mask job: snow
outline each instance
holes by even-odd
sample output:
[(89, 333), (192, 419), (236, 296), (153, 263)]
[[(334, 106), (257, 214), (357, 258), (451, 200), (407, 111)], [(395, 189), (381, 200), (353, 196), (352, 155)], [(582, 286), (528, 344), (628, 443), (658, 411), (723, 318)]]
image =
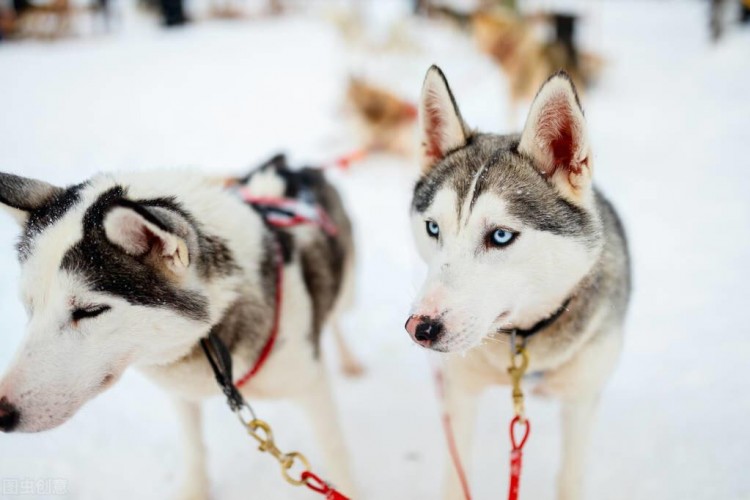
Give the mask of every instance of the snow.
[[(602, 83), (584, 97), (599, 184), (620, 209), (631, 238), (635, 285), (624, 356), (603, 398), (586, 479), (589, 499), (683, 499), (750, 498), (750, 477), (742, 470), (750, 461), (746, 373), (750, 344), (745, 308), (750, 294), (750, 204), (746, 184), (750, 135), (750, 32), (734, 29), (717, 47), (708, 43), (705, 2), (577, 2), (589, 23), (583, 38), (609, 60)], [(436, 61), (446, 71), (468, 122), (485, 130), (506, 131), (505, 79), (454, 30), (415, 25), (414, 34), (422, 48), (397, 55), (347, 50), (332, 27), (315, 14), (242, 22), (207, 22), (172, 32), (160, 31), (127, 9), (120, 33), (51, 44), (30, 42), (0, 45), (0, 145), (2, 169), (63, 184), (76, 182), (98, 171), (191, 165), (213, 172), (239, 172), (283, 148), (298, 162), (327, 161), (355, 145), (341, 114), (341, 98), (349, 69), (382, 81), (414, 100), (427, 66)], [(413, 249), (406, 213), (416, 165), (375, 156), (346, 174), (333, 174), (355, 219), (360, 262), (357, 306), (346, 322), (349, 338), (369, 369), (364, 379), (345, 380), (330, 361), (344, 427), (363, 499), (438, 498), (445, 454), (428, 357), (406, 335), (402, 326), (424, 270)], [(164, 498), (175, 489), (179, 466), (179, 435), (168, 397), (133, 370), (113, 389), (87, 405), (69, 423), (44, 435), (0, 435), (0, 498), (4, 482), (62, 477), (71, 499)], [(206, 435), (214, 499), (304, 499), (313, 494), (286, 486), (272, 460), (258, 453), (219, 397), (206, 404)], [(509, 396), (507, 388), (490, 391), (482, 403), (471, 483), (477, 499), (502, 497), (507, 489)], [(559, 452), (557, 404), (533, 398), (527, 405), (535, 426), (525, 452), (522, 497), (552, 499)], [(0, 219), (0, 318), (0, 367), (7, 366), (24, 333), (25, 316), (16, 291), (18, 271), (12, 243), (18, 230), (8, 216)], [(273, 424), (281, 448), (304, 450), (316, 464), (321, 459), (304, 414), (287, 402), (257, 402), (257, 411)]]

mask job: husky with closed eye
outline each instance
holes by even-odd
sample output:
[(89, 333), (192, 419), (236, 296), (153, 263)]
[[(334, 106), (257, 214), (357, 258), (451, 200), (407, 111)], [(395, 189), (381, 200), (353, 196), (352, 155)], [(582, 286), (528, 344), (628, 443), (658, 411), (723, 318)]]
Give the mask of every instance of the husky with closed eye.
[[(537, 392), (560, 397), (563, 439), (562, 462), (558, 479), (558, 499), (581, 499), (585, 452), (598, 398), (615, 365), (621, 349), (624, 322), (630, 289), (629, 261), (624, 232), (612, 206), (592, 184), (593, 158), (587, 138), (583, 112), (573, 83), (565, 73), (555, 74), (540, 87), (521, 135), (496, 135), (472, 131), (464, 122), (442, 71), (434, 65), (426, 75), (420, 105), (422, 129), (422, 174), (414, 189), (411, 218), (418, 247), (430, 270), (405, 328), (417, 344), (444, 353), (462, 353), (445, 356), (445, 404), (450, 416), (460, 459), (466, 465), (471, 447), (478, 395), (490, 384), (509, 384), (510, 333), (514, 331), (519, 342), (524, 338), (530, 361), (527, 373), (541, 374)], [(451, 466), (447, 473), (446, 498), (464, 498), (457, 475)]]
[[(312, 201), (326, 212), (338, 231), (332, 236), (313, 224), (281, 229), (271, 225), (254, 209), (216, 180), (198, 174), (179, 171), (102, 175), (68, 189), (9, 174), (0, 174), (0, 206), (13, 214), (23, 229), (17, 249), (21, 267), (22, 300), (30, 316), (26, 338), (10, 368), (0, 382), (0, 431), (35, 432), (53, 428), (67, 421), (83, 404), (114, 384), (129, 365), (139, 368), (174, 397), (185, 432), (185, 475), (176, 498), (207, 499), (209, 490), (201, 429), (200, 400), (221, 392), (198, 342), (210, 332), (221, 338), (232, 355), (236, 379), (255, 366), (274, 329), (277, 305), (280, 309), (276, 340), (264, 365), (241, 389), (247, 397), (290, 398), (302, 404), (310, 416), (333, 482), (344, 492), (353, 495), (348, 460), (321, 357), (319, 340), (324, 323), (330, 319), (338, 337), (337, 316), (347, 304), (352, 287), (353, 250), (350, 223), (337, 192), (316, 169), (290, 170), (279, 156), (241, 181), (246, 192), (263, 199), (284, 197)], [(342, 360), (353, 366), (350, 353), (342, 352)], [(275, 299), (277, 286), (283, 291), (280, 300)]]

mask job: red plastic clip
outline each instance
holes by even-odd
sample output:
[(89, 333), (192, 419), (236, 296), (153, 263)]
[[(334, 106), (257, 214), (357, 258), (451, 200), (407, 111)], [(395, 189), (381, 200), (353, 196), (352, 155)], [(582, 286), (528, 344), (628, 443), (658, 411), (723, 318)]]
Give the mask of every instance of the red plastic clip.
[(333, 488), (319, 477), (313, 473), (308, 471), (304, 471), (301, 476), (303, 481), (308, 488), (325, 496), (326, 500), (351, 500)]
[[(522, 469), (522, 450), (530, 434), (530, 423), (528, 419), (521, 420), (520, 416), (515, 416), (511, 422), (510, 427), (510, 435), (512, 446), (510, 465), (510, 482), (508, 500), (518, 500), (520, 477)], [(520, 442), (517, 441), (515, 433), (517, 426), (525, 426)]]

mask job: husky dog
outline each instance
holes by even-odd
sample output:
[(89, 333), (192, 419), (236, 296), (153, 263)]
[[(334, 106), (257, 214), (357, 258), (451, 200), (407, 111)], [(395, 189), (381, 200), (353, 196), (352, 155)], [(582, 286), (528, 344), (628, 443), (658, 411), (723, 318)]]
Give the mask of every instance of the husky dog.
[(274, 325), (278, 265), (284, 265), (277, 340), (263, 368), (241, 389), (247, 397), (290, 397), (306, 407), (320, 442), (330, 476), (341, 490), (353, 495), (348, 462), (320, 352), (320, 333), (329, 318), (338, 334), (337, 317), (347, 305), (352, 288), (353, 249), (351, 227), (338, 194), (317, 170), (307, 169), (295, 173), (287, 169), (277, 159), (241, 181), (257, 197), (313, 198), (326, 212), (338, 230), (334, 238), (312, 224), (278, 230), (219, 182), (195, 173), (172, 171), (98, 176), (68, 189), (9, 174), (0, 174), (0, 205), (17, 218), (23, 231), (17, 248), (22, 272), (22, 300), (30, 317), (26, 339), (0, 384), (0, 431), (35, 432), (53, 428), (67, 421), (85, 403), (114, 384), (129, 365), (137, 367), (173, 395), (185, 432), (186, 476), (177, 498), (208, 498), (209, 489), (201, 431), (200, 400), (219, 393), (215, 378), (198, 342), (211, 331), (229, 348), (238, 378), (256, 363)]
[[(599, 394), (613, 369), (621, 349), (623, 325), (630, 291), (629, 262), (624, 231), (611, 205), (592, 184), (592, 154), (587, 138), (583, 112), (571, 79), (561, 71), (547, 80), (536, 95), (521, 135), (495, 135), (471, 131), (462, 118), (442, 71), (434, 66), (426, 74), (420, 105), (422, 128), (422, 174), (414, 189), (411, 217), (418, 248), (429, 267), (428, 276), (405, 327), (419, 345), (443, 353), (462, 353), (445, 357), (445, 396), (461, 460), (468, 461), (478, 395), (488, 385), (509, 383), (508, 370), (510, 355), (508, 332), (515, 330), (519, 341), (526, 336), (530, 364), (527, 372), (541, 374), (538, 392), (558, 396), (562, 402), (563, 457), (558, 483), (559, 498), (569, 500), (581, 498), (584, 454)], [(462, 497), (458, 480), (451, 467), (447, 475), (447, 498)]]

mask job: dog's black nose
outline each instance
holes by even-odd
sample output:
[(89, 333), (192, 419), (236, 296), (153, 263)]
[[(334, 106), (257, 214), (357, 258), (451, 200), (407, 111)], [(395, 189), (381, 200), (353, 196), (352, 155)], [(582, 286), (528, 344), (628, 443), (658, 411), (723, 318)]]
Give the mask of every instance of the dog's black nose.
[(18, 424), (20, 419), (20, 415), (16, 408), (3, 397), (0, 401), (0, 431), (5, 432), (11, 432)]
[(415, 339), (421, 342), (430, 342), (435, 341), (442, 332), (443, 326), (441, 322), (437, 320), (426, 320), (417, 325), (415, 333)]
[(438, 319), (425, 316), (411, 315), (405, 324), (405, 328), (415, 342), (425, 347), (430, 347), (433, 342), (437, 340), (444, 330), (444, 324)]

